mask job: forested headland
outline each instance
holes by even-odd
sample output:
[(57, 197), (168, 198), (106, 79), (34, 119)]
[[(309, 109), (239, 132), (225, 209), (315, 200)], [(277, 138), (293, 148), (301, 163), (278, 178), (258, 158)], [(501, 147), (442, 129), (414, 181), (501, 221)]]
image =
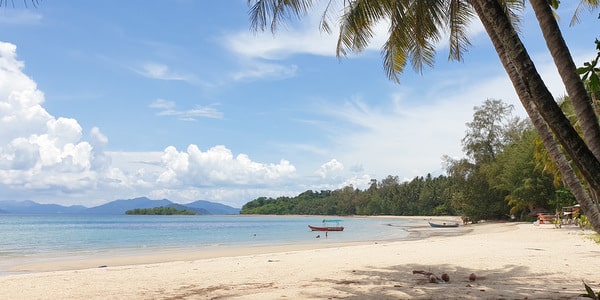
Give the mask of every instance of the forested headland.
[[(548, 155), (530, 121), (514, 117), (512, 106), (495, 99), (487, 99), (483, 105), (474, 108), (473, 121), (467, 123), (466, 134), (461, 141), (465, 158), (457, 159), (444, 156), (445, 175), (433, 176), (429, 174), (406, 181), (391, 175), (381, 180), (372, 180), (370, 186), (363, 190), (348, 186), (336, 190), (306, 191), (294, 197), (258, 198), (246, 203), (241, 210), (241, 214), (358, 215), (458, 215), (467, 217), (474, 222), (485, 219), (505, 219), (513, 217), (519, 220), (532, 220), (538, 211), (559, 212), (562, 207), (577, 204), (575, 198), (565, 186), (555, 165)], [(562, 99), (563, 110), (572, 110), (568, 99)]]
[(162, 207), (146, 208), (138, 208), (126, 211), (125, 213), (128, 215), (196, 215), (195, 211), (186, 210), (188, 209), (183, 209), (179, 210), (179, 209), (173, 207), (169, 207), (161, 206)]

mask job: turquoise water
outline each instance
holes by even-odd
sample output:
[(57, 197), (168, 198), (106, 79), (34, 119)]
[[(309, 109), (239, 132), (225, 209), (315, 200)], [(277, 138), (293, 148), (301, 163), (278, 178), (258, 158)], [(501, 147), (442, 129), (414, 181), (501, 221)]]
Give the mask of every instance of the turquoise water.
[[(402, 239), (408, 237), (407, 226), (417, 221), (395, 218), (344, 218), (342, 223), (345, 228), (344, 232), (329, 232), (326, 240), (323, 232), (313, 232), (308, 229), (308, 224), (320, 226), (323, 216), (248, 216), (242, 215), (220, 216), (144, 216), (118, 215), (17, 215), (5, 214), (0, 216), (0, 261), (18, 258), (61, 255), (90, 255), (115, 251), (129, 251), (161, 249), (196, 249), (206, 247), (244, 246), (294, 244), (352, 242)], [(321, 238), (315, 238), (320, 234)]]

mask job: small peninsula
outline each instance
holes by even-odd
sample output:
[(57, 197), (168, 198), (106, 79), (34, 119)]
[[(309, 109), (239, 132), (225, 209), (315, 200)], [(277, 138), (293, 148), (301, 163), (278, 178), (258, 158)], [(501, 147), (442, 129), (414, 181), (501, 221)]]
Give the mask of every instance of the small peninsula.
[(130, 215), (195, 215), (197, 214), (193, 211), (185, 209), (179, 210), (173, 207), (169, 207), (161, 206), (162, 207), (146, 208), (138, 208), (126, 211), (125, 214)]

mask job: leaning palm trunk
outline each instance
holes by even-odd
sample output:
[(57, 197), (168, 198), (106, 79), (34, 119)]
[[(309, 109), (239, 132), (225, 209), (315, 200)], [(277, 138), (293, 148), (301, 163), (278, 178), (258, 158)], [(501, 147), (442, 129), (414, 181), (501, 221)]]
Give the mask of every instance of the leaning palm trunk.
[(531, 4), (536, 16), (548, 48), (552, 56), (575, 111), (583, 132), (584, 138), (588, 146), (596, 158), (600, 159), (600, 126), (592, 105), (590, 98), (583, 82), (576, 71), (576, 66), (574, 63), (569, 50), (564, 40), (556, 20), (547, 0), (530, 0)]
[[(490, 8), (483, 6), (481, 1), (475, 0), (471, 4), (479, 16), (497, 51), (500, 59), (509, 76), (518, 95), (526, 111), (530, 117), (544, 144), (547, 150), (557, 165), (562, 174), (566, 184), (571, 189), (577, 200), (588, 217), (595, 231), (600, 233), (600, 211), (598, 207), (591, 199), (572, 169), (566, 158), (565, 154), (561, 151), (549, 130), (548, 126), (549, 122), (543, 119), (539, 109), (536, 105), (536, 100), (528, 81), (524, 79), (532, 77), (524, 77), (518, 62), (515, 62), (514, 56), (509, 55), (508, 48), (506, 44), (506, 40), (500, 38), (507, 28), (497, 31), (498, 21), (507, 23), (501, 26), (513, 28), (512, 26), (499, 6), (492, 7), (492, 9), (499, 9), (490, 15), (486, 15)], [(522, 46), (521, 52), (527, 56), (526, 51)], [(589, 155), (593, 156), (588, 149)], [(553, 99), (552, 102), (556, 104)]]
[[(574, 109), (582, 131), (585, 140), (589, 148), (598, 160), (600, 158), (600, 126), (590, 98), (583, 82), (576, 71), (576, 67), (556, 20), (547, 0), (530, 0), (531, 4), (536, 16), (548, 48), (553, 58)], [(592, 196), (597, 202), (598, 198), (598, 191), (592, 190)]]

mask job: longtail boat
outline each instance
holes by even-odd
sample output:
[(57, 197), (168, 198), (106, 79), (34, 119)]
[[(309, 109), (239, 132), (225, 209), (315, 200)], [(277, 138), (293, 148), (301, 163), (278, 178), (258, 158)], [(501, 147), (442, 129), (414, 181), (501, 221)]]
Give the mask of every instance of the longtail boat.
[(309, 228), (313, 231), (343, 231), (344, 227), (339, 224), (343, 220), (332, 220), (324, 219), (322, 222), (322, 226), (318, 226), (308, 225)]
[(438, 228), (459, 227), (459, 223), (457, 222), (439, 222), (435, 223), (430, 221), (428, 222), (431, 227)]

